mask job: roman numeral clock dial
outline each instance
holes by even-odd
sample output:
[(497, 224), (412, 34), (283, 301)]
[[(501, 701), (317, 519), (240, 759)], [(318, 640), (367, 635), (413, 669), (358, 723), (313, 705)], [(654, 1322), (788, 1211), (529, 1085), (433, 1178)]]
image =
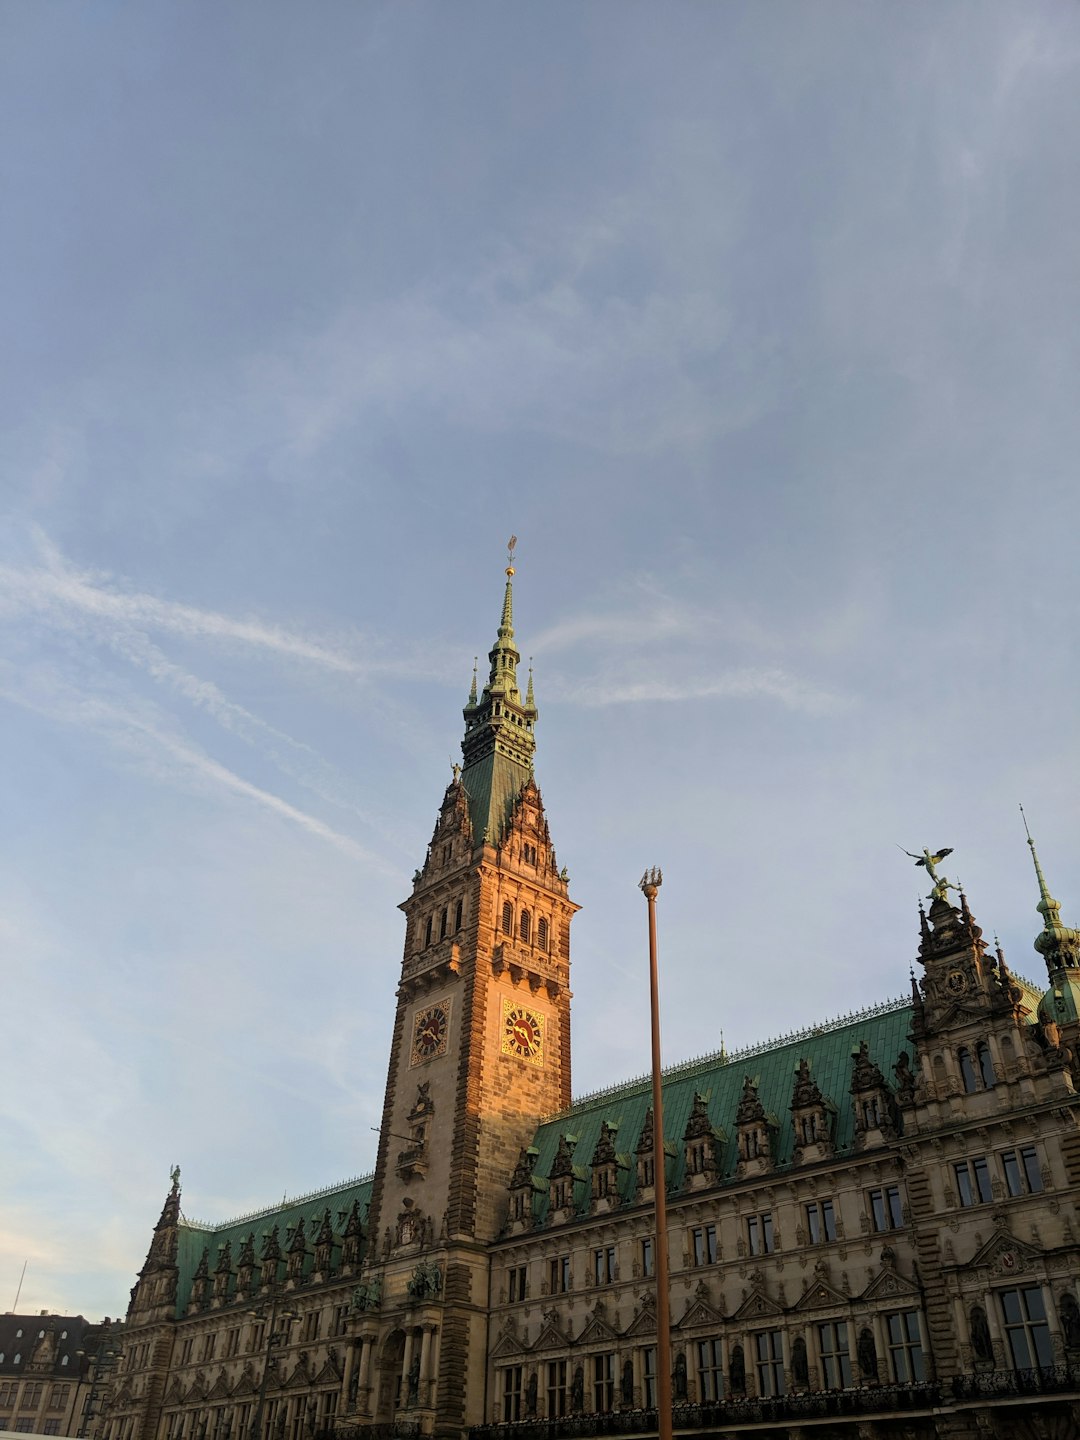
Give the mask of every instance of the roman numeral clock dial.
[(503, 1003), (501, 1053), (538, 1066), (544, 1064), (544, 1041), (545, 1017), (533, 1009), (506, 998)]

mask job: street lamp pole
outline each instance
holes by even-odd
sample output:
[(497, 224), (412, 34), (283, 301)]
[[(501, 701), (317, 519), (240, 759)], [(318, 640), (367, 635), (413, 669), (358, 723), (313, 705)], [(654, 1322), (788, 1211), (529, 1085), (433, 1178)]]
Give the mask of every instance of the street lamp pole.
[(656, 897), (662, 882), (662, 872), (656, 867), (646, 871), (639, 883), (648, 907), (652, 1068), (653, 1130), (653, 1169), (655, 1224), (654, 1265), (656, 1291), (657, 1357), (657, 1407), (659, 1440), (671, 1440), (673, 1428), (671, 1386), (670, 1307), (666, 1203), (666, 1158), (664, 1142), (656, 923)]
[[(285, 1335), (276, 1334), (276, 1327), (280, 1297), (280, 1291), (275, 1287), (273, 1293), (269, 1320), (263, 1371), (257, 1397), (255, 1413), (252, 1419), (249, 1431), (250, 1440), (261, 1440), (262, 1430), (262, 1420), (269, 1380), (270, 1366), (274, 1346), (282, 1341)], [(282, 1315), (283, 1319), (293, 1318), (287, 1312)]]

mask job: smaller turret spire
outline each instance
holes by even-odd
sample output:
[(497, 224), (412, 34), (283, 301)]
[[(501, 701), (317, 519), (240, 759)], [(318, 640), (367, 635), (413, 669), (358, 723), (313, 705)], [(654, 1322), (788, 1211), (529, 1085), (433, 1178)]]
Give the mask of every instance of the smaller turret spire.
[(1051, 894), (1043, 873), (1034, 842), (1021, 804), (1020, 809), (1041, 895), (1035, 909), (1044, 917), (1044, 928), (1034, 941), (1035, 949), (1044, 956), (1049, 970), (1080, 967), (1080, 931), (1065, 926), (1061, 920), (1059, 903)]
[(533, 680), (532, 657), (530, 657), (528, 675), (527, 691), (526, 695), (525, 706), (527, 710), (534, 710), (535, 706)]
[(468, 702), (471, 707), (477, 705), (477, 675), (478, 657), (474, 657), (471, 685)]

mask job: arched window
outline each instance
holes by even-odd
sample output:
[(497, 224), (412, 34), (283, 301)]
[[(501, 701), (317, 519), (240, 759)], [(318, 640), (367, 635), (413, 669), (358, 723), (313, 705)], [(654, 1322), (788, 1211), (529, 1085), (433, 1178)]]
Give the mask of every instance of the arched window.
[(65, 1329), (61, 1332), (60, 1339), (65, 1341), (68, 1337), (68, 1333)]
[(529, 910), (522, 910), (519, 925), (519, 934), (522, 941), (527, 942), (530, 940), (531, 932), (531, 919)]
[(961, 1048), (958, 1053), (958, 1058), (964, 1090), (967, 1093), (973, 1093), (977, 1088), (976, 1075), (969, 1051), (965, 1048)]
[(67, 1366), (69, 1359), (68, 1355), (64, 1355), (61, 1360), (61, 1367)]
[(509, 901), (504, 901), (502, 908), (502, 929), (504, 934), (508, 935), (512, 935), (513, 931), (513, 907)]
[(21, 1327), (16, 1330), (16, 1338), (23, 1338), (23, 1331)]
[(445, 906), (442, 914), (440, 932), (440, 938), (445, 938), (449, 930), (449, 906)]
[(540, 950), (547, 951), (548, 947), (548, 922), (546, 918), (542, 917), (538, 920), (537, 931), (537, 943)]
[(880, 1126), (881, 1117), (878, 1097), (874, 1096), (863, 1102), (863, 1119), (865, 1128), (872, 1129)]
[[(21, 1354), (17, 1352), (13, 1358), (13, 1364), (18, 1365), (21, 1361)], [(21, 1334), (21, 1331), (17, 1333)]]
[(462, 928), (463, 910), (463, 902), (459, 899), (456, 904), (454, 931), (458, 931)]
[(992, 1058), (987, 1044), (981, 1042), (976, 1048), (976, 1056), (983, 1085), (987, 1089), (995, 1087), (996, 1079)]
[(430, 946), (433, 938), (433, 917), (429, 916), (426, 923), (425, 938), (425, 946)]

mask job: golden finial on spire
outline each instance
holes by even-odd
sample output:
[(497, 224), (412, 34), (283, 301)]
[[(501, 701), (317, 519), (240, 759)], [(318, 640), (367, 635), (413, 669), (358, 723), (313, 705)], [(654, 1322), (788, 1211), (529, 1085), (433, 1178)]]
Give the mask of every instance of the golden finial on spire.
[(512, 534), (507, 545), (507, 558), (508, 562), (506, 570), (507, 577), (511, 577), (515, 574), (514, 561), (514, 551), (518, 542), (517, 536)]

